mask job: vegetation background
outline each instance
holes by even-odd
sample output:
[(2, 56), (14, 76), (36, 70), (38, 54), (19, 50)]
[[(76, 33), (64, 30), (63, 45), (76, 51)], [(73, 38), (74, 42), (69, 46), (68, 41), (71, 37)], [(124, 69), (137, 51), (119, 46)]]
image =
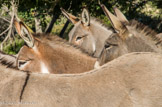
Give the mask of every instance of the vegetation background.
[[(0, 0), (0, 40), (1, 50), (2, 50), (7, 53), (12, 54), (16, 54), (24, 43), (22, 39), (17, 35), (12, 24), (12, 16), (14, 13), (17, 14), (20, 19), (35, 32), (44, 32), (51, 33), (59, 35), (64, 38), (68, 39), (67, 37), (68, 33), (72, 27), (73, 25), (71, 24), (67, 25), (69, 23), (65, 17), (61, 14), (60, 7), (64, 8), (66, 10), (70, 13), (74, 15), (79, 17), (83, 7), (87, 7), (89, 10), (91, 16), (99, 18), (102, 21), (109, 26), (111, 26), (109, 21), (108, 19), (104, 14), (101, 8), (98, 3), (98, 0)], [(106, 5), (107, 8), (112, 12), (113, 12), (112, 8), (116, 6), (117, 7), (124, 13), (129, 20), (134, 19), (135, 19), (147, 25), (158, 32), (162, 32), (162, 0), (100, 0), (101, 3)], [(68, 26), (64, 34), (65, 35), (60, 34), (65, 24)], [(13, 11), (13, 4), (15, 8), (16, 7), (17, 7), (17, 11)]]

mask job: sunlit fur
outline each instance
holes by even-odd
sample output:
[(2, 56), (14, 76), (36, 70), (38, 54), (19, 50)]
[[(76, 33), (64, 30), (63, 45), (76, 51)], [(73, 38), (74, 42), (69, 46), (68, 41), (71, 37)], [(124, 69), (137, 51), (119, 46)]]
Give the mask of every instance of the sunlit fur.
[[(20, 50), (19, 55), (18, 53), (17, 65), (19, 65), (18, 61), (26, 61), (25, 66), (21, 67), (18, 66), (20, 70), (27, 71), (35, 72), (39, 72), (43, 73), (46, 72), (59, 74), (64, 73), (76, 73), (85, 72), (94, 68), (94, 66), (96, 59), (89, 55), (87, 53), (72, 45), (57, 36), (44, 34), (33, 34), (35, 39), (34, 46), (35, 47), (31, 48), (27, 46), (23, 46)], [(42, 69), (46, 70), (47, 71), (42, 71)], [(42, 66), (43, 64), (43, 68)]]

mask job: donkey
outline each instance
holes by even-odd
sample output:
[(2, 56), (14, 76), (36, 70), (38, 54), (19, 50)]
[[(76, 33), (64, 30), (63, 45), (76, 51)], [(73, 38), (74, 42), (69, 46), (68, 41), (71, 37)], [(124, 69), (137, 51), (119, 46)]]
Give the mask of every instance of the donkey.
[(74, 26), (70, 32), (68, 36), (69, 36), (69, 42), (73, 44), (77, 45), (84, 49), (89, 53), (96, 57), (100, 57), (99, 56), (104, 46), (104, 43), (107, 38), (113, 33), (113, 30), (110, 28), (108, 28), (96, 19), (91, 17), (87, 9), (84, 8), (81, 15), (81, 19), (78, 18), (74, 16), (69, 13), (68, 14), (65, 10), (61, 8), (63, 15), (74, 24)]
[(100, 58), (98, 58), (99, 64), (102, 65), (107, 62), (112, 60), (124, 54), (132, 52), (155, 52), (162, 53), (162, 40), (160, 36), (156, 35), (156, 32), (152, 30), (148, 27), (134, 20), (130, 21), (129, 22), (119, 9), (115, 8), (114, 9), (116, 16), (111, 13), (104, 5), (101, 5), (101, 6), (103, 10), (110, 20), (113, 27), (115, 29), (117, 33), (115, 33), (111, 34), (109, 38), (105, 41), (105, 45), (101, 55), (100, 54)]
[(97, 59), (87, 54), (86, 51), (82, 50), (77, 47), (70, 44), (57, 36), (53, 36), (48, 34), (37, 34), (31, 33), (25, 25), (20, 20), (20, 22), (15, 20), (14, 23), (16, 29), (18, 33), (26, 43), (27, 45), (28, 46), (23, 46), (20, 50), (18, 54), (17, 62), (17, 66), (19, 70), (36, 72), (47, 73), (56, 73), (54, 74), (61, 73), (78, 73), (88, 71), (95, 68), (94, 67)]
[[(1, 101), (0, 107), (44, 107), (48, 105), (48, 107), (161, 107), (162, 105), (162, 60), (162, 55), (155, 53), (151, 53), (131, 53), (120, 57), (104, 65), (100, 69), (96, 69), (88, 72), (77, 74), (48, 74), (44, 75), (36, 73), (30, 73), (27, 80), (27, 76), (25, 72), (16, 72), (15, 70), (11, 70), (5, 68), (0, 65), (0, 96), (1, 94), (0, 103)], [(6, 102), (4, 106), (3, 104), (4, 100)], [(24, 83), (26, 84), (24, 88)], [(10, 103), (6, 101), (12, 102)]]

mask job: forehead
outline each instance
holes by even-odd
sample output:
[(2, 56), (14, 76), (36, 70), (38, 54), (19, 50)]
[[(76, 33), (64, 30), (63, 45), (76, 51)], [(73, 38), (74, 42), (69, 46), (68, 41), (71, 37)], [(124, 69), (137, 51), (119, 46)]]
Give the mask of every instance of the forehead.
[(33, 49), (26, 46), (23, 46), (20, 50), (18, 54), (18, 59), (24, 59), (25, 60), (27, 58), (34, 58), (35, 57), (35, 53)]
[(126, 27), (130, 34), (131, 33), (135, 33), (132, 31), (135, 31), (133, 26), (128, 26), (130, 25), (126, 26)]
[[(135, 32), (134, 27), (127, 25), (126, 27), (128, 32), (131, 34), (135, 34), (136, 30)], [(125, 35), (120, 35), (119, 37), (119, 32), (117, 30), (116, 32), (111, 34), (109, 38), (120, 37), (120, 36), (124, 36)]]
[(76, 23), (72, 29), (69, 34), (69, 38), (72, 38), (76, 36), (77, 35), (81, 35), (85, 33), (87, 33), (87, 31), (82, 24), (80, 20), (78, 23)]
[(107, 39), (105, 42), (108, 43), (112, 43), (113, 44), (121, 41), (122, 39), (119, 37), (118, 33), (112, 33)]
[(42, 50), (38, 48), (43, 48), (44, 46), (42, 42), (40, 42), (38, 38), (35, 38), (34, 46), (35, 47), (31, 48), (25, 45), (21, 48), (19, 52), (19, 56), (31, 56), (29, 57), (35, 56), (40, 54), (40, 50)]
[(108, 39), (115, 39), (119, 38), (119, 34), (117, 33), (112, 33), (109, 37)]

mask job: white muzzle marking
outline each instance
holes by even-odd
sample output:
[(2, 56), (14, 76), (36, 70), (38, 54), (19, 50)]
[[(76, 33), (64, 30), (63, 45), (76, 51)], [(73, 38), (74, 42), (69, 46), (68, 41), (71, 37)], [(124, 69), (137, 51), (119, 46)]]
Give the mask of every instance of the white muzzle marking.
[(96, 69), (100, 68), (100, 65), (98, 61), (96, 61), (94, 65), (94, 69)]
[(42, 61), (41, 63), (41, 73), (44, 73), (49, 74), (50, 72), (49, 73), (48, 69)]
[(93, 41), (92, 46), (93, 52), (97, 51), (96, 50), (96, 46), (94, 42)]

